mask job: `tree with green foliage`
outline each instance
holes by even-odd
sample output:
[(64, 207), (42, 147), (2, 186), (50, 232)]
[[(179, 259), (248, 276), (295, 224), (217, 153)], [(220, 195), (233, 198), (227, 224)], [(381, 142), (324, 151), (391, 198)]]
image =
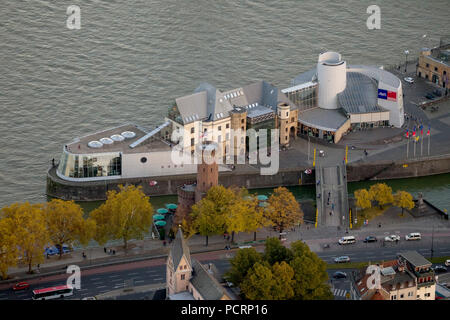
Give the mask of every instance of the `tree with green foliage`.
[(284, 261), (289, 262), (292, 258), (292, 253), (289, 249), (284, 246), (278, 238), (270, 238), (266, 240), (264, 254), (264, 260), (268, 262), (271, 265), (275, 264), (276, 262), (280, 262)]
[(292, 287), (294, 272), (290, 266), (286, 262), (276, 263), (271, 267), (266, 263), (256, 262), (254, 266), (242, 283), (241, 290), (247, 300), (285, 300), (293, 298), (294, 291)]
[(392, 193), (392, 188), (387, 185), (388, 184), (383, 183), (379, 183), (372, 185), (369, 190), (370, 201), (371, 200), (376, 200), (381, 210), (383, 207), (383, 205), (391, 203), (394, 201)]
[(412, 195), (409, 193), (405, 191), (398, 191), (394, 196), (394, 205), (402, 209), (402, 212), (401, 214), (403, 217), (404, 213), (404, 209), (412, 210), (411, 209), (415, 206)]
[(262, 255), (253, 248), (244, 248), (237, 251), (235, 257), (230, 260), (231, 269), (226, 273), (225, 277), (236, 286), (240, 287), (243, 280), (246, 276), (249, 270), (253, 267), (255, 263), (264, 261)]
[(291, 249), (293, 254), (293, 258), (290, 262), (290, 265), (294, 271), (294, 283), (293, 287), (295, 292), (294, 297), (295, 300), (324, 300), (333, 299), (333, 295), (328, 284), (326, 283), (328, 279), (328, 274), (326, 270), (326, 263), (318, 257), (315, 253), (310, 251), (309, 247), (301, 241), (296, 241), (291, 244)]
[[(206, 237), (206, 246), (208, 246), (208, 242), (209, 236), (220, 234), (222, 234), (227, 231), (227, 216), (232, 205), (236, 198), (235, 194), (232, 190), (219, 185), (210, 188), (204, 198), (194, 205), (192, 207), (192, 211), (188, 220), (192, 221), (192, 226), (188, 228), (192, 232), (197, 232)], [(237, 222), (235, 228), (239, 228), (240, 227)]]
[(244, 298), (252, 300), (258, 300), (262, 299), (273, 300), (281, 299), (308, 300), (320, 300), (333, 299), (333, 295), (327, 282), (328, 276), (326, 269), (326, 263), (319, 258), (314, 252), (310, 251), (309, 247), (301, 241), (293, 242), (290, 249), (283, 246), (278, 238), (271, 238), (266, 241), (266, 247), (263, 255), (257, 253), (255, 249), (243, 249), (238, 252), (235, 258), (231, 260), (231, 269), (225, 276), (236, 285), (241, 288)]
[(142, 187), (136, 187), (132, 185), (125, 187), (121, 185), (118, 192), (114, 190), (108, 192), (107, 199), (101, 206), (90, 213), (90, 217), (95, 221), (96, 230), (94, 239), (101, 245), (112, 239), (122, 239), (124, 243), (124, 248), (127, 249), (129, 239), (143, 239), (144, 235), (152, 227), (153, 208), (149, 201), (149, 198), (142, 191)]

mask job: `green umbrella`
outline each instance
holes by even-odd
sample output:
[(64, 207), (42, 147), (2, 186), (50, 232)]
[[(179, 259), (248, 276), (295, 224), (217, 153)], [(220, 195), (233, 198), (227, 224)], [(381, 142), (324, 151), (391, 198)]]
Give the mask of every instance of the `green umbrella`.
[(166, 224), (166, 222), (164, 221), (156, 221), (155, 224), (157, 226), (165, 226)]
[(165, 214), (168, 213), (168, 210), (164, 208), (159, 208), (158, 210), (157, 208), (157, 213), (161, 214)]
[(153, 216), (153, 219), (156, 220), (162, 220), (166, 217), (165, 216), (160, 214), (157, 214)]
[(259, 201), (264, 201), (268, 200), (268, 197), (265, 195), (258, 195), (257, 197)]
[(177, 205), (172, 203), (168, 204), (166, 204), (166, 206), (167, 208), (172, 210), (177, 209)]

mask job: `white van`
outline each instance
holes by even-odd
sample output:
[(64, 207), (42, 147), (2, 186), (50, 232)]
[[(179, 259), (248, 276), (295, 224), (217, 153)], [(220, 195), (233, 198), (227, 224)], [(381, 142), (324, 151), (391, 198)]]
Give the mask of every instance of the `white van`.
[(347, 236), (345, 237), (341, 237), (343, 238), (339, 239), (338, 243), (341, 245), (350, 244), (352, 244), (356, 242), (356, 240), (354, 236)]
[(446, 260), (444, 264), (445, 264), (445, 266), (449, 267), (450, 265), (450, 259)]
[(405, 236), (406, 241), (407, 240), (421, 240), (421, 234), (419, 233), (411, 233)]

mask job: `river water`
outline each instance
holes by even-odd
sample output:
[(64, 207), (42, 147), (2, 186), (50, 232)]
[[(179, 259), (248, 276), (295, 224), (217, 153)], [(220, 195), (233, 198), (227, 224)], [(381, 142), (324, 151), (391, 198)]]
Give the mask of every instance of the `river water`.
[[(200, 82), (206, 81), (224, 90), (248, 84), (263, 78), (280, 87), (286, 87), (296, 75), (313, 67), (321, 50), (338, 50), (350, 64), (397, 64), (404, 61), (404, 50), (408, 49), (414, 58), (421, 47), (436, 45), (444, 30), (448, 30), (449, 12), (448, 0), (404, 0), (395, 2), (384, 0), (376, 1), (381, 10), (381, 30), (368, 30), (366, 9), (373, 1), (349, 0), (340, 2), (285, 0), (265, 1), (245, 0), (212, 1), (204, 0), (137, 0), (133, 1), (113, 0), (1, 0), (0, 8), (0, 207), (16, 201), (45, 202), (46, 171), (52, 158), (59, 159), (62, 146), (76, 137), (128, 122), (137, 123), (148, 129), (158, 126), (167, 112), (167, 108), (176, 97), (192, 93)], [(450, 191), (449, 174), (434, 177), (391, 181), (392, 186), (415, 192), (424, 189), (425, 197), (439, 206), (450, 208)], [(81, 30), (69, 30), (66, 25), (68, 5), (78, 5), (81, 9)], [(313, 193), (311, 188), (293, 188), (299, 198)], [(359, 184), (350, 184), (351, 191)]]

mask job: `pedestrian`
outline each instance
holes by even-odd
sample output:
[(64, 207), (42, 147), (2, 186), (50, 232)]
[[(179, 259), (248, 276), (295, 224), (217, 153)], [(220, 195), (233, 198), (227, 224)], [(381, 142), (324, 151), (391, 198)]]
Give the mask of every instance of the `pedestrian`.
[(330, 210), (329, 215), (332, 216), (332, 212)]
[(381, 228), (381, 223), (380, 224), (379, 222), (378, 227)]
[(108, 252), (107, 251), (106, 247), (104, 247), (104, 253)]
[(163, 242), (163, 246), (166, 246), (166, 241), (164, 240)]
[(113, 251), (113, 255), (115, 255), (116, 251), (114, 249)]

